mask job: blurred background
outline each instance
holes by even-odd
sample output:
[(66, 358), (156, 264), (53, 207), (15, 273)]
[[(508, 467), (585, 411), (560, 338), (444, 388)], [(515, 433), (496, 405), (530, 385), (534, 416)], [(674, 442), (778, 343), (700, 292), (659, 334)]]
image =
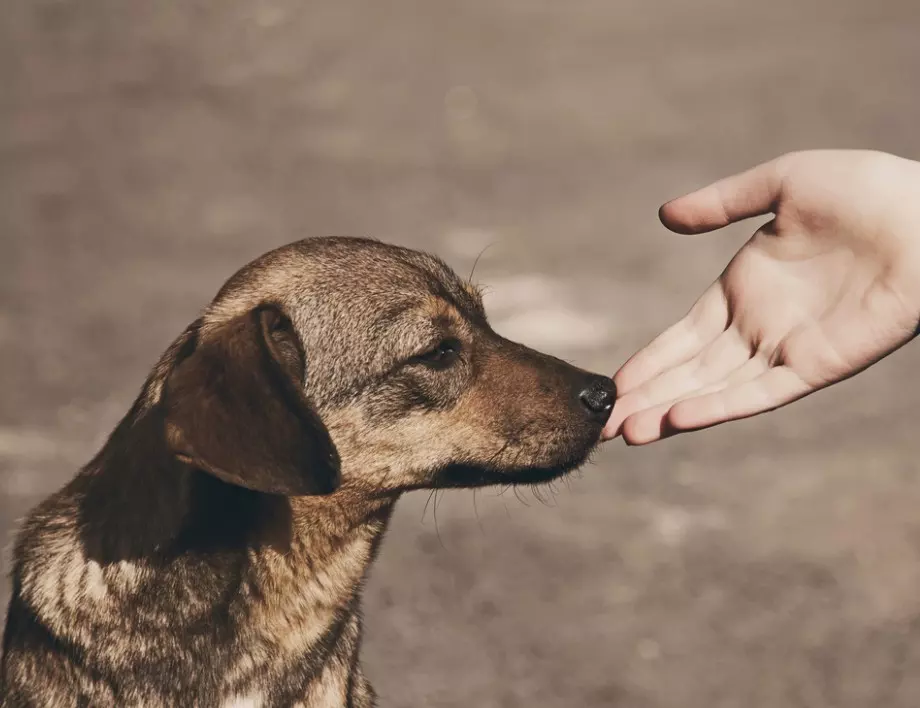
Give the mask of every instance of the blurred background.
[[(920, 5), (914, 0), (695, 0), (481, 0), (301, 1), (293, 0), (2, 0), (0, 26), (0, 525), (6, 541), (23, 513), (86, 462), (128, 407), (159, 354), (239, 266), (271, 247), (303, 237), (332, 234), (366, 235), (435, 252), (465, 275), (474, 265), (497, 331), (596, 370), (612, 373), (630, 354), (686, 311), (757, 224), (695, 238), (668, 235), (655, 213), (666, 199), (786, 151), (811, 147), (871, 147), (920, 158)], [(365, 664), (385, 707), (621, 706), (625, 708), (914, 707), (920, 704), (920, 510), (918, 349), (909, 347), (858, 378), (774, 414), (635, 450), (612, 442), (582, 472), (543, 497), (491, 491), (409, 495), (402, 501), (366, 594)]]

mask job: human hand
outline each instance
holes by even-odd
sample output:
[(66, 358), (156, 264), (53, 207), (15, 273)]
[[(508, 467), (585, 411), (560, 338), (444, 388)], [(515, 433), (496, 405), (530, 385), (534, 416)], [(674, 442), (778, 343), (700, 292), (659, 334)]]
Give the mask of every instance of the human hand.
[(912, 339), (920, 320), (920, 164), (882, 153), (865, 151), (811, 151), (789, 154), (665, 204), (660, 211), (661, 221), (671, 230), (686, 234), (707, 232), (750, 217), (772, 213), (776, 217), (757, 231), (682, 320), (675, 324), (627, 361), (614, 377), (620, 395), (603, 435), (607, 440), (621, 433), (628, 444), (646, 444), (675, 433), (703, 428), (775, 409), (858, 373)]

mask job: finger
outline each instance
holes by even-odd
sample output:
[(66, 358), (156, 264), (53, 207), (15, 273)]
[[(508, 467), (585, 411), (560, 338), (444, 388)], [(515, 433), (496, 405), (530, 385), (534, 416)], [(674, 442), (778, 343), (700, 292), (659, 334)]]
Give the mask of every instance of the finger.
[(635, 397), (626, 396), (622, 398), (618, 398), (614, 405), (611, 415), (604, 427), (601, 434), (601, 441), (605, 441), (610, 440), (620, 435), (623, 431), (624, 422), (632, 416), (638, 411), (643, 410), (640, 401)]
[(674, 431), (693, 430), (752, 416), (786, 405), (812, 392), (814, 388), (805, 382), (790, 367), (781, 366), (770, 369), (752, 380), (728, 387), (724, 390), (686, 400), (675, 404), (667, 415), (666, 426)]
[(668, 229), (679, 233), (692, 234), (710, 231), (744, 219), (773, 212), (781, 195), (785, 158), (779, 158), (736, 175), (718, 181), (708, 186), (664, 204), (659, 211), (659, 218)]
[(729, 315), (728, 305), (718, 280), (706, 290), (687, 315), (630, 358), (613, 377), (621, 396), (648, 381), (663, 371), (688, 361), (716, 338), (727, 327)]
[(750, 358), (750, 347), (742, 339), (736, 330), (730, 329), (724, 332), (692, 359), (665, 372), (619, 398), (602, 434), (602, 439), (606, 440), (617, 436), (625, 419), (637, 412), (655, 408), (666, 402), (670, 403), (710, 385), (728, 376)]
[(716, 383), (730, 375), (751, 358), (751, 347), (742, 338), (736, 329), (728, 328), (698, 354), (688, 361), (664, 372), (627, 395), (636, 397), (644, 408), (672, 400), (682, 398), (698, 390)]
[(620, 431), (628, 445), (644, 445), (679, 432), (669, 424), (669, 414), (673, 407), (679, 403), (715, 393), (756, 378), (770, 366), (764, 358), (758, 356), (746, 360), (731, 373), (708, 385), (699, 388), (681, 397), (676, 397), (648, 408), (638, 409), (634, 407), (626, 412), (620, 425)]

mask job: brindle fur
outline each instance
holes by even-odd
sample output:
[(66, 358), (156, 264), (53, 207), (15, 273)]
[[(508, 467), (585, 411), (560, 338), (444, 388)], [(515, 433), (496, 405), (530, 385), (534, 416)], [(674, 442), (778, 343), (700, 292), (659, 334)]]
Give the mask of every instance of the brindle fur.
[[(25, 521), (15, 546), (10, 601), (0, 671), (0, 705), (7, 707), (176, 707), (373, 706), (376, 698), (359, 665), (361, 590), (399, 495), (410, 489), (544, 481), (580, 465), (597, 441), (613, 396), (612, 382), (500, 338), (489, 328), (478, 292), (432, 256), (363, 239), (330, 238), (301, 241), (266, 254), (231, 277), (202, 315), (164, 352), (133, 406), (94, 459), (66, 486), (39, 505)], [(418, 357), (446, 340), (458, 355)], [(578, 399), (586, 386), (600, 402), (593, 411)]]

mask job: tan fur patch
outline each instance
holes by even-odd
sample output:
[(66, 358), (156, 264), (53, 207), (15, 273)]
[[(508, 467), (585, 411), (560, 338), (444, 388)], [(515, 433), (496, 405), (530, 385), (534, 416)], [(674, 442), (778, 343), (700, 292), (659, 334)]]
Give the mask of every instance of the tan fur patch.
[(263, 697), (260, 691), (243, 696), (234, 696), (221, 704), (221, 708), (263, 708)]

